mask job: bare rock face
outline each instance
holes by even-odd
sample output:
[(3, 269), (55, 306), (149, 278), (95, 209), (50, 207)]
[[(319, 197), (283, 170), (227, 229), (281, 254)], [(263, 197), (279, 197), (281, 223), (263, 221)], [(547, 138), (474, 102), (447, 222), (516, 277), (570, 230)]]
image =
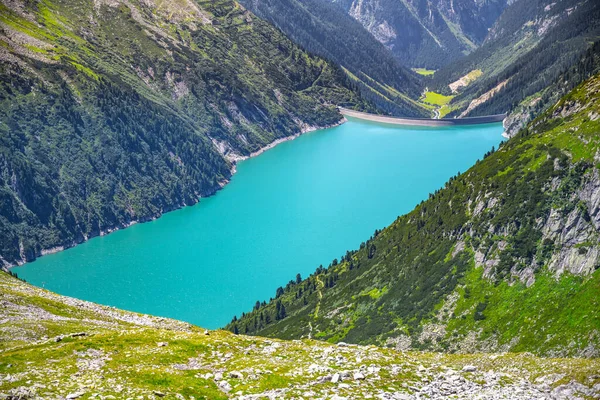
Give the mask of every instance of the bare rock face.
[[(550, 259), (541, 260), (536, 257), (525, 265), (516, 260), (510, 271), (510, 276), (530, 286), (535, 282), (535, 272), (545, 266), (558, 277), (566, 272), (573, 274), (586, 276), (594, 272), (600, 264), (600, 173), (594, 169), (582, 176), (580, 181), (564, 205), (553, 205), (548, 212), (547, 217), (538, 219), (536, 228), (543, 234), (540, 243), (546, 242), (552, 243), (553, 249)], [(474, 262), (477, 267), (484, 269), (483, 276), (491, 280), (495, 275), (495, 269), (500, 261), (500, 255), (509, 245), (515, 226), (493, 226), (489, 224), (488, 231), (498, 237), (491, 246), (484, 244), (472, 249)], [(485, 195), (479, 195), (470, 205), (471, 215), (474, 219), (486, 222), (486, 215), (493, 212), (499, 200)], [(560, 189), (563, 183), (558, 177), (547, 184), (547, 192), (553, 193)], [(465, 248), (465, 239), (460, 237), (452, 253), (452, 258)], [(560, 166), (555, 163), (555, 170), (561, 170)]]
[(579, 275), (588, 275), (594, 271), (600, 259), (600, 250), (596, 247), (587, 249), (582, 247), (580, 248), (570, 248), (567, 250), (561, 252), (553, 258), (549, 266), (550, 270), (555, 270), (558, 275), (566, 271)]
[(579, 198), (586, 204), (589, 217), (597, 230), (600, 230), (600, 173), (596, 169), (594, 173), (578, 193)]
[(599, 244), (600, 232), (600, 176), (597, 170), (586, 175), (580, 188), (571, 201), (578, 201), (578, 206), (565, 216), (558, 209), (552, 209), (542, 230), (545, 239), (553, 240), (558, 251), (554, 254), (549, 264), (549, 269), (559, 275), (566, 271), (580, 275), (587, 275), (593, 272), (600, 262), (600, 248)]

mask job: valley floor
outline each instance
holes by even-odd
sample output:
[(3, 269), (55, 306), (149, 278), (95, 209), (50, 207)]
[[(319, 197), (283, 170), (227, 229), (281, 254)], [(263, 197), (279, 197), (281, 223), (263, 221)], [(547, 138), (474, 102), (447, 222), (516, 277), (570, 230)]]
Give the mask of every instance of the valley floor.
[(445, 398), (478, 399), (548, 399), (598, 398), (600, 394), (600, 359), (542, 359), (529, 354), (488, 354), (458, 355), (434, 353), (404, 352), (372, 346), (334, 345), (313, 340), (283, 341), (238, 335), (222, 331), (206, 331), (182, 322), (123, 311), (58, 295), (29, 285), (0, 272), (0, 398), (11, 399), (41, 398), (48, 399), (119, 399), (132, 398), (215, 399), (228, 398), (247, 399), (280, 398), (361, 399), (368, 398), (391, 399)]

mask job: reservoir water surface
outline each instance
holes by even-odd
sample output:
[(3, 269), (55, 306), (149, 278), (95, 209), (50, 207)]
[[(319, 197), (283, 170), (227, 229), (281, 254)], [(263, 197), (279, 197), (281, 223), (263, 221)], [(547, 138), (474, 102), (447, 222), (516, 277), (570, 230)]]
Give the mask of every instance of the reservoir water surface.
[(420, 128), (383, 125), (353, 120), (340, 126), (306, 134), (294, 140), (283, 143), (257, 157), (239, 163), (236, 174), (224, 189), (194, 206), (171, 212), (156, 220), (92, 239), (71, 249), (44, 257), (13, 270), (29, 282), (62, 294), (134, 311), (184, 320), (208, 328), (222, 327), (234, 315), (251, 309), (256, 300), (267, 300), (298, 273), (305, 277), (321, 264), (325, 266), (348, 250), (356, 248), (378, 228), (382, 228), (394, 221), (397, 216), (407, 213), (459, 171), (464, 172), (502, 139), (502, 124), (494, 124), (462, 127)]

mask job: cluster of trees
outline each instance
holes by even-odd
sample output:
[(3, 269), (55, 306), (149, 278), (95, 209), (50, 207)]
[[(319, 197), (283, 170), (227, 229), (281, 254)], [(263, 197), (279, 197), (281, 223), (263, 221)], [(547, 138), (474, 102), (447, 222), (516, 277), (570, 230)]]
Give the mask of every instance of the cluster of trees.
[[(301, 300), (304, 306), (306, 299), (305, 295), (309, 294), (316, 290), (316, 285), (304, 284), (300, 273), (298, 273), (295, 280), (291, 280), (285, 287), (278, 287), (276, 290), (275, 298), (270, 298), (269, 303), (257, 301), (250, 313), (242, 313), (240, 320), (235, 315), (231, 321), (225, 328), (236, 334), (241, 332), (245, 334), (251, 334), (265, 327), (273, 322), (279, 321), (283, 319), (287, 316), (286, 306), (282, 300), (283, 294), (294, 292), (296, 300)], [(274, 303), (274, 307), (267, 307), (267, 305)]]
[(511, 110), (521, 113), (522, 117), (519, 126), (523, 126), (547, 109), (561, 97), (592, 76), (600, 71), (600, 42), (597, 41), (590, 47), (576, 64), (568, 68), (550, 85), (546, 88), (542, 89), (541, 94), (535, 102), (528, 103), (523, 102), (511, 105)]
[[(7, 273), (11, 276), (24, 282), (26, 282), (26, 280), (22, 278), (19, 277), (18, 274), (10, 270), (8, 270)], [(0, 273), (2, 273), (1, 271)]]
[(255, 334), (265, 329), (272, 324), (282, 320), (288, 316), (288, 307), (293, 313), (316, 302), (318, 292), (327, 290), (335, 287), (340, 277), (336, 267), (344, 265), (350, 270), (359, 269), (360, 263), (355, 257), (362, 249), (368, 249), (372, 257), (375, 253), (374, 239), (383, 231), (376, 229), (374, 233), (367, 241), (360, 244), (359, 250), (349, 250), (338, 259), (334, 258), (327, 268), (320, 264), (307, 279), (303, 280), (301, 274), (297, 274), (295, 280), (290, 280), (286, 286), (276, 288), (275, 297), (270, 298), (268, 302), (264, 301), (257, 301), (250, 313), (243, 313), (239, 319), (235, 316), (225, 328), (235, 333)]

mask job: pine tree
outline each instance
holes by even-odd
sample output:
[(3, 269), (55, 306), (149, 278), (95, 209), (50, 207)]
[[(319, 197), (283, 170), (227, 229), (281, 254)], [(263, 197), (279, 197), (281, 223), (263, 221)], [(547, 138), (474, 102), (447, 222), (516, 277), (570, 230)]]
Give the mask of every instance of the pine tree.
[(280, 297), (284, 294), (284, 291), (282, 287), (278, 287), (276, 291), (276, 299)]

